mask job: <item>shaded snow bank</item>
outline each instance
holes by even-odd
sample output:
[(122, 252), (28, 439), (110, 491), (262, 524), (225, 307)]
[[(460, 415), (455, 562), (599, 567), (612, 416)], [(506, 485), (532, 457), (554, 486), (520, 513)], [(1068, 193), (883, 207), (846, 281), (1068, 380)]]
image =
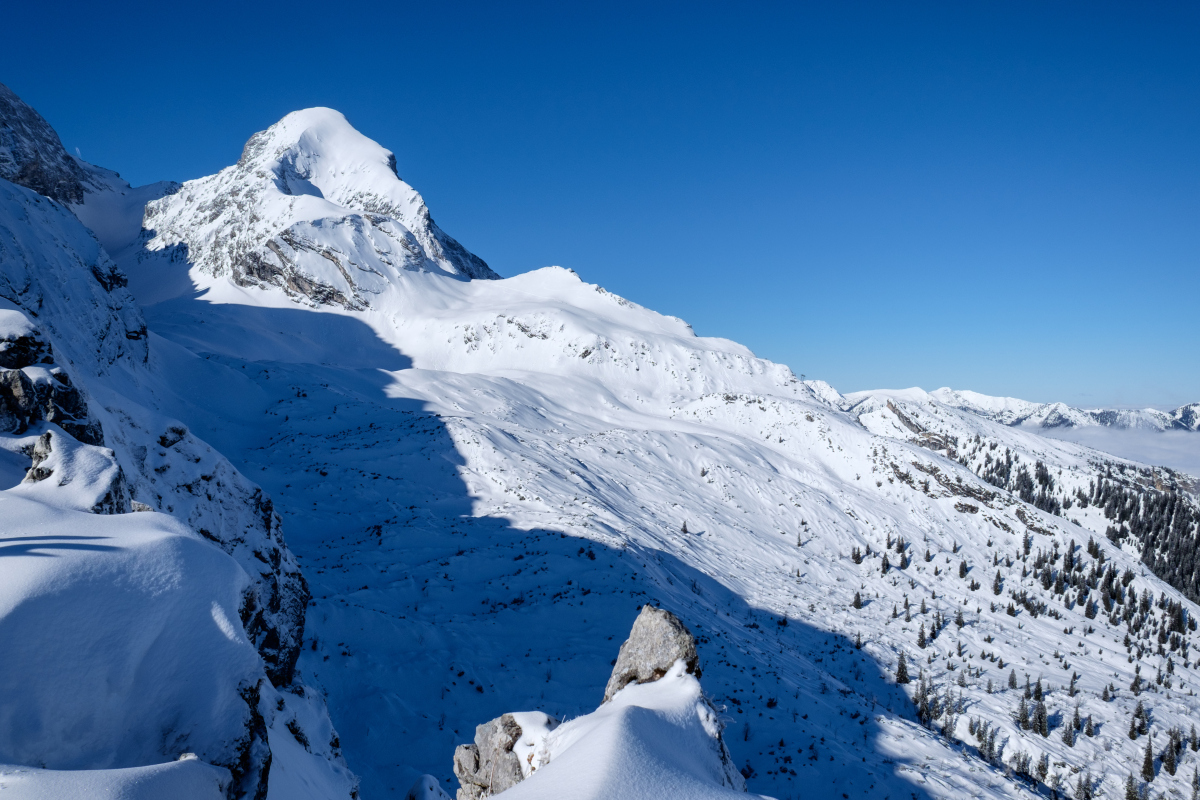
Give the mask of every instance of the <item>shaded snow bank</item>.
[(186, 757), (174, 762), (126, 769), (60, 771), (8, 766), (0, 766), (0, 789), (7, 800), (164, 800), (224, 800), (229, 778), (228, 771), (206, 764), (194, 757)]

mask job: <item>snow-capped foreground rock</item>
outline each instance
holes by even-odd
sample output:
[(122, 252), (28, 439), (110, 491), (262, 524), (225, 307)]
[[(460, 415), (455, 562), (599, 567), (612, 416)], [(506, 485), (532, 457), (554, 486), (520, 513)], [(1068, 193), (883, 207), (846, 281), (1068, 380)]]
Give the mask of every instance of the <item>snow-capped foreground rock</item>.
[(477, 800), (507, 791), (507, 797), (549, 800), (564, 797), (651, 800), (666, 797), (721, 798), (743, 796), (746, 784), (731, 759), (722, 737), (718, 714), (701, 690), (695, 639), (672, 613), (646, 604), (635, 621), (629, 638), (622, 646), (599, 710), (563, 723), (541, 712), (510, 713), (477, 727), (473, 744), (459, 746), (454, 753), (454, 771), (460, 782), (456, 800)]

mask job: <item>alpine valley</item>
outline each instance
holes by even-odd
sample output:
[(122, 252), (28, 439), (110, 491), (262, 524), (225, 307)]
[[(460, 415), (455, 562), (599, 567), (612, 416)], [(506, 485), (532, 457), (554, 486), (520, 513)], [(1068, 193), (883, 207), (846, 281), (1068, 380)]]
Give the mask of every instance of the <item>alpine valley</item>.
[(645, 309), (556, 266), (503, 278), (439, 227), (391, 154), (330, 108), (299, 110), (249, 138), (238, 163), (201, 180), (139, 187), (66, 153), (49, 123), (0, 85), (0, 788), (15, 798), (481, 798), (724, 798), (746, 793), (778, 798), (1198, 797), (1200, 488), (1189, 471), (1141, 463), (1044, 434), (1066, 427), (1113, 426), (1200, 439), (1195, 404), (1170, 412), (1084, 411), (946, 390), (843, 394), (725, 340), (696, 336), (686, 322)]

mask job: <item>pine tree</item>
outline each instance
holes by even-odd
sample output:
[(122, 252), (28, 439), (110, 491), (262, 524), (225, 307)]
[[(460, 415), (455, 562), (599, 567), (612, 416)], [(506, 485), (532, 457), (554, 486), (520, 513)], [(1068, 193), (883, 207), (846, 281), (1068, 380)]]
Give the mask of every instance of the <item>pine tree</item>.
[(1192, 800), (1200, 800), (1200, 767), (1197, 767), (1194, 771), (1192, 782)]
[(1018, 686), (1018, 682), (1016, 674), (1014, 668), (1010, 673), (1008, 680), (1008, 689), (1016, 689)]
[(1034, 728), (1043, 738), (1048, 737), (1049, 732), (1048, 715), (1048, 711), (1045, 703), (1038, 701), (1034, 710)]
[(883, 576), (887, 574), (890, 568), (890, 563), (887, 554), (885, 553), (882, 558), (881, 567)]
[(859, 592), (856, 591), (852, 603), (852, 607), (856, 609), (862, 609), (862, 600)]
[(1078, 731), (1082, 729), (1082, 722), (1080, 714), (1080, 709), (1079, 705), (1075, 705), (1074, 715), (1071, 726), (1074, 730)]
[(956, 626), (960, 628), (964, 627), (965, 621), (961, 611), (961, 609), (956, 611), (955, 622)]
[(1176, 771), (1176, 749), (1175, 742), (1173, 737), (1169, 737), (1168, 745), (1164, 751), (1162, 758), (1163, 769), (1170, 775), (1174, 776)]
[(907, 684), (910, 682), (904, 653), (902, 651), (899, 656), (898, 664), (896, 672), (896, 684), (900, 685)]
[(925, 628), (923, 622), (920, 625), (918, 633), (917, 642), (918, 647), (924, 649), (926, 646), (926, 639)]
[(1000, 595), (1002, 592), (1002, 581), (1000, 572), (997, 570), (994, 582), (993, 583), (993, 593), (996, 595)]
[(1040, 676), (1036, 683), (1033, 694), (1033, 699), (1040, 701), (1044, 699), (1043, 694), (1043, 689), (1042, 684)]
[(1102, 696), (1102, 700), (1106, 702), (1110, 701), (1110, 696), (1107, 684), (1103, 689)]
[(1016, 721), (1021, 728), (1025, 730), (1029, 730), (1030, 726), (1028, 716), (1028, 706), (1027, 701), (1023, 698), (1021, 698), (1019, 703)]
[(959, 572), (959, 577), (964, 580), (968, 574), (968, 568), (967, 564), (965, 560), (960, 563)]
[[(862, 646), (862, 642), (861, 633), (856, 633), (855, 644), (855, 648), (861, 650)], [(1089, 726), (1090, 724), (1090, 717), (1089, 719)]]
[(1026, 682), (1023, 697), (1027, 700), (1032, 699), (1032, 691), (1031, 686), (1028, 675), (1026, 677)]
[(1090, 773), (1084, 772), (1079, 778), (1075, 790), (1075, 796), (1076, 800), (1092, 800), (1093, 797)]
[(927, 613), (927, 608), (926, 603), (924, 598), (922, 598), (919, 613), (923, 615)]
[(1075, 732), (1072, 726), (1064, 726), (1062, 734), (1062, 741), (1069, 747), (1073, 747), (1076, 740)]
[(1091, 715), (1090, 714), (1087, 718), (1084, 731), (1086, 736), (1090, 738), (1095, 736), (1095, 729)]
[(1154, 755), (1152, 749), (1152, 740), (1148, 740), (1145, 750), (1142, 771), (1142, 778), (1147, 782), (1152, 782), (1155, 776), (1154, 765)]
[(1124, 796), (1124, 800), (1140, 800), (1138, 791), (1134, 777), (1130, 774), (1129, 774), (1125, 783)]

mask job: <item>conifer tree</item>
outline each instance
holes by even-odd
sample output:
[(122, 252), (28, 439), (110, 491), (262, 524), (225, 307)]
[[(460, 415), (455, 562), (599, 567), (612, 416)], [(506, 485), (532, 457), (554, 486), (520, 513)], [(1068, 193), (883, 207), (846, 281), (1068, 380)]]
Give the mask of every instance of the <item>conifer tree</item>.
[(904, 653), (900, 652), (895, 680), (898, 685), (906, 684), (910, 682)]
[(859, 592), (856, 591), (852, 603), (852, 607), (856, 609), (862, 609), (862, 600)]
[(959, 570), (959, 577), (963, 579), (967, 578), (968, 572), (968, 568), (967, 564), (965, 560), (960, 563)]
[(1075, 732), (1072, 726), (1064, 726), (1062, 734), (1062, 741), (1069, 747), (1073, 747), (1076, 741)]
[(993, 583), (993, 593), (996, 595), (1000, 595), (1002, 592), (1002, 581), (1000, 572), (997, 570), (994, 582)]
[(1017, 677), (1014, 668), (1010, 673), (1008, 680), (1008, 689), (1016, 689), (1018, 685)]
[(1154, 767), (1154, 756), (1152, 748), (1152, 740), (1148, 740), (1145, 750), (1142, 768), (1142, 779), (1149, 783), (1153, 781), (1155, 776)]
[(917, 642), (918, 647), (924, 649), (926, 646), (926, 639), (925, 628), (923, 622), (920, 625), (918, 633)]
[(1140, 800), (1138, 791), (1135, 780), (1130, 772), (1125, 783), (1124, 794), (1124, 800)]
[(1091, 715), (1090, 714), (1087, 718), (1084, 731), (1086, 736), (1091, 737), (1095, 737), (1095, 729)]
[(1040, 701), (1036, 703), (1034, 710), (1034, 722), (1033, 727), (1043, 738), (1048, 737), (1049, 732), (1048, 711), (1044, 702)]
[(1176, 747), (1173, 737), (1169, 737), (1168, 745), (1164, 751), (1162, 758), (1163, 769), (1170, 775), (1175, 775), (1176, 769)]

